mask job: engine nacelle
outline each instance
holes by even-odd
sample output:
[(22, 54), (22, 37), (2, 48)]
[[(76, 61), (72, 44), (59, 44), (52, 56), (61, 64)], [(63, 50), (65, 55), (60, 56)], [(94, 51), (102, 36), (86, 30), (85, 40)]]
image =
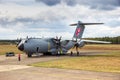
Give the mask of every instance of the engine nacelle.
[(80, 41), (79, 46), (79, 47), (83, 47), (85, 44), (85, 42), (84, 41)]

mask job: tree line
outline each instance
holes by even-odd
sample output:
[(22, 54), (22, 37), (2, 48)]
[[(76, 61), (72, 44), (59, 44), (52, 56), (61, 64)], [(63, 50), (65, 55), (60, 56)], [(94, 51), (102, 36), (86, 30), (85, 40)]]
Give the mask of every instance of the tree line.
[(5, 45), (16, 44), (17, 40), (0, 40), (0, 45)]
[[(85, 39), (92, 40), (105, 41), (111, 42), (113, 44), (120, 44), (120, 36), (116, 36), (118, 37), (102, 37), (90, 38), (83, 38)], [(17, 40), (0, 40), (0, 44), (5, 45), (12, 44), (16, 44)]]

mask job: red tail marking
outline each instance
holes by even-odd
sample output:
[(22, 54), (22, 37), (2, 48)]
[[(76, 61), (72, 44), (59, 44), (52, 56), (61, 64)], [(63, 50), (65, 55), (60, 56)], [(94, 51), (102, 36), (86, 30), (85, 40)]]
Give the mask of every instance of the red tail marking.
[(81, 31), (80, 27), (79, 29), (78, 27), (76, 30), (76, 36), (78, 36)]

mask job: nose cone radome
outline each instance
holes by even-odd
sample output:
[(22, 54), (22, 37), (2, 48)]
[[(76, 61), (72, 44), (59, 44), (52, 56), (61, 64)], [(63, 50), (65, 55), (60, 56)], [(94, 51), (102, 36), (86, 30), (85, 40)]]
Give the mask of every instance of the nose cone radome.
[(17, 48), (22, 51), (24, 50), (24, 44), (22, 44)]

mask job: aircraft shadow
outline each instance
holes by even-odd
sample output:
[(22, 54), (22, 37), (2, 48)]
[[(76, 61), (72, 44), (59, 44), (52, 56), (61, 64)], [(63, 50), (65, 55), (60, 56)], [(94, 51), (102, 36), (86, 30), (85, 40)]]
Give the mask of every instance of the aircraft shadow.
[(30, 58), (43, 58), (46, 57), (44, 58), (51, 57), (66, 57), (64, 56), (69, 57), (67, 56), (74, 57), (114, 57), (114, 55), (109, 55), (109, 53), (105, 54), (104, 52), (81, 52), (81, 54), (80, 52), (78, 56), (77, 53), (73, 53), (72, 56), (70, 53), (62, 55), (41, 55), (39, 56), (35, 55)]

